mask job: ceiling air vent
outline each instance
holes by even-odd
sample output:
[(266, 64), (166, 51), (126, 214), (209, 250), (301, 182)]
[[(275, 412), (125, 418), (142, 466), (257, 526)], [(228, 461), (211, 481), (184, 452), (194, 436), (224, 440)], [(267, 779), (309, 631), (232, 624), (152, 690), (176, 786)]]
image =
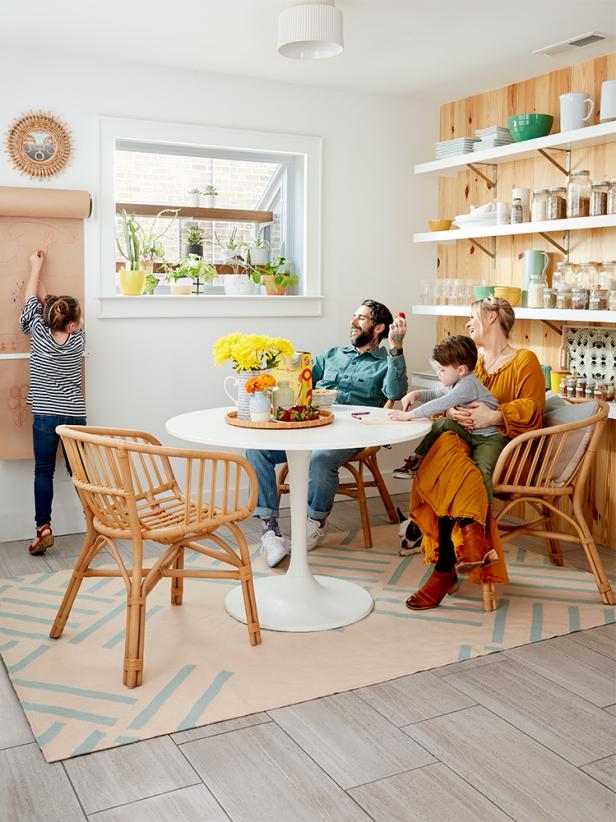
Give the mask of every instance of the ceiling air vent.
[(575, 48), (580, 48), (606, 39), (607, 35), (599, 32), (588, 32), (560, 42), (533, 51), (532, 54), (539, 54), (547, 56), (551, 56)]

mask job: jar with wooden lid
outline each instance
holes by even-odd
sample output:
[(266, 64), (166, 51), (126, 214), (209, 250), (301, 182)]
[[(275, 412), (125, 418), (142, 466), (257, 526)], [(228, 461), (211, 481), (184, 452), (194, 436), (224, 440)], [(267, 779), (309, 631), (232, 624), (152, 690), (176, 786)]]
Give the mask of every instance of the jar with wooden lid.
[(546, 209), (546, 219), (550, 220), (559, 219), (564, 219), (567, 215), (567, 210), (566, 187), (549, 187), (548, 191)]
[(572, 290), (567, 288), (557, 291), (556, 300), (556, 309), (571, 309), (572, 305)]
[(609, 181), (608, 193), (607, 202), (607, 215), (616, 215), (616, 178), (611, 178)]
[(589, 308), (589, 291), (588, 289), (576, 287), (572, 289), (572, 309), (577, 310), (584, 310)]
[(603, 311), (609, 309), (608, 292), (606, 289), (595, 289), (590, 292), (589, 303), (589, 310), (598, 310)]
[(591, 182), (588, 170), (579, 170), (570, 173), (567, 188), (566, 213), (567, 218), (585, 217), (589, 215)]
[(607, 214), (607, 203), (609, 184), (607, 180), (593, 180), (591, 185), (589, 211), (589, 216), (602, 216)]

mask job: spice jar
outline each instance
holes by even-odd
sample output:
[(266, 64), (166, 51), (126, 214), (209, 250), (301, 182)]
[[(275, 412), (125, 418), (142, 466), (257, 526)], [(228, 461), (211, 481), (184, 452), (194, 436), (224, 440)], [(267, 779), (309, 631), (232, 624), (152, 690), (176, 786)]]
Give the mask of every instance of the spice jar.
[(574, 288), (572, 291), (572, 308), (578, 310), (588, 309), (589, 305), (589, 291), (584, 288)]
[(614, 401), (614, 381), (609, 381), (605, 383), (606, 388), (606, 392), (605, 399), (608, 401)]
[(556, 308), (556, 293), (557, 293), (555, 288), (544, 288), (543, 295), (543, 307), (547, 309), (551, 309)]
[(513, 201), (511, 211), (511, 224), (518, 224), (523, 222), (523, 209), (522, 202), (520, 198), (514, 198)]
[(575, 391), (575, 397), (578, 399), (585, 399), (586, 378), (580, 378), (576, 380)]
[(607, 214), (612, 215), (616, 214), (616, 178), (611, 178), (609, 181), (608, 193), (607, 202)]
[(548, 192), (546, 210), (546, 217), (548, 220), (561, 219), (565, 218), (567, 210), (566, 191), (565, 187), (549, 187)]
[(575, 398), (576, 384), (576, 379), (573, 375), (567, 378), (566, 388), (567, 392), (567, 397), (572, 399)]
[[(547, 189), (535, 189), (533, 192), (533, 197), (531, 209), (531, 221), (543, 221), (547, 219), (547, 196), (548, 194)], [(606, 189), (606, 208), (607, 206), (607, 187)]]
[(585, 393), (585, 399), (592, 399), (594, 395), (594, 381), (590, 379), (589, 379), (586, 386)]
[(567, 189), (566, 214), (567, 218), (584, 217), (589, 215), (589, 208), (591, 184), (588, 170), (581, 170), (570, 173)]
[(608, 310), (609, 305), (608, 298), (608, 291), (605, 289), (596, 289), (590, 292), (589, 305), (589, 310)]
[(562, 377), (560, 381), (559, 393), (561, 397), (566, 397), (567, 395), (567, 379), (566, 377)]
[(616, 290), (611, 290), (609, 293), (609, 310), (612, 311), (616, 311)]
[(596, 382), (594, 390), (594, 399), (599, 400), (605, 400), (606, 394), (605, 385), (601, 382)]
[(591, 185), (589, 209), (589, 216), (602, 216), (607, 214), (607, 200), (609, 187), (609, 183), (605, 180), (593, 180)]
[(571, 289), (563, 289), (558, 291), (556, 297), (556, 309), (571, 309), (572, 305), (572, 293)]

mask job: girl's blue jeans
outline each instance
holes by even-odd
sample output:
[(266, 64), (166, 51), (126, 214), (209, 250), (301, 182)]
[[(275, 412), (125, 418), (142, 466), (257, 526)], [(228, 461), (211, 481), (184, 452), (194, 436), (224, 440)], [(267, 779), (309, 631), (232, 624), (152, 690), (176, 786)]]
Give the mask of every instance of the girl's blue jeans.
[[(35, 519), (37, 529), (51, 522), (51, 512), (53, 496), (53, 481), (58, 445), (60, 438), (55, 430), (57, 425), (86, 425), (86, 418), (61, 415), (47, 415), (33, 414), (33, 444), (35, 464), (34, 485), (35, 509)], [(66, 454), (64, 454), (67, 471), (71, 473)]]

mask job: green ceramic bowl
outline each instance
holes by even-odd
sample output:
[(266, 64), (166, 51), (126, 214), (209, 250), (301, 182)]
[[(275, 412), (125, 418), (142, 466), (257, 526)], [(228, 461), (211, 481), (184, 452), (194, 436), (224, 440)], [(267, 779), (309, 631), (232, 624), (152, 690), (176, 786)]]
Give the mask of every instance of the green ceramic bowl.
[(519, 142), (548, 135), (553, 125), (553, 115), (530, 113), (526, 114), (515, 115), (508, 118), (508, 126), (511, 134), (514, 141)]
[(494, 294), (495, 286), (490, 286), (474, 285), (473, 290), (474, 300), (481, 300), (493, 295)]

